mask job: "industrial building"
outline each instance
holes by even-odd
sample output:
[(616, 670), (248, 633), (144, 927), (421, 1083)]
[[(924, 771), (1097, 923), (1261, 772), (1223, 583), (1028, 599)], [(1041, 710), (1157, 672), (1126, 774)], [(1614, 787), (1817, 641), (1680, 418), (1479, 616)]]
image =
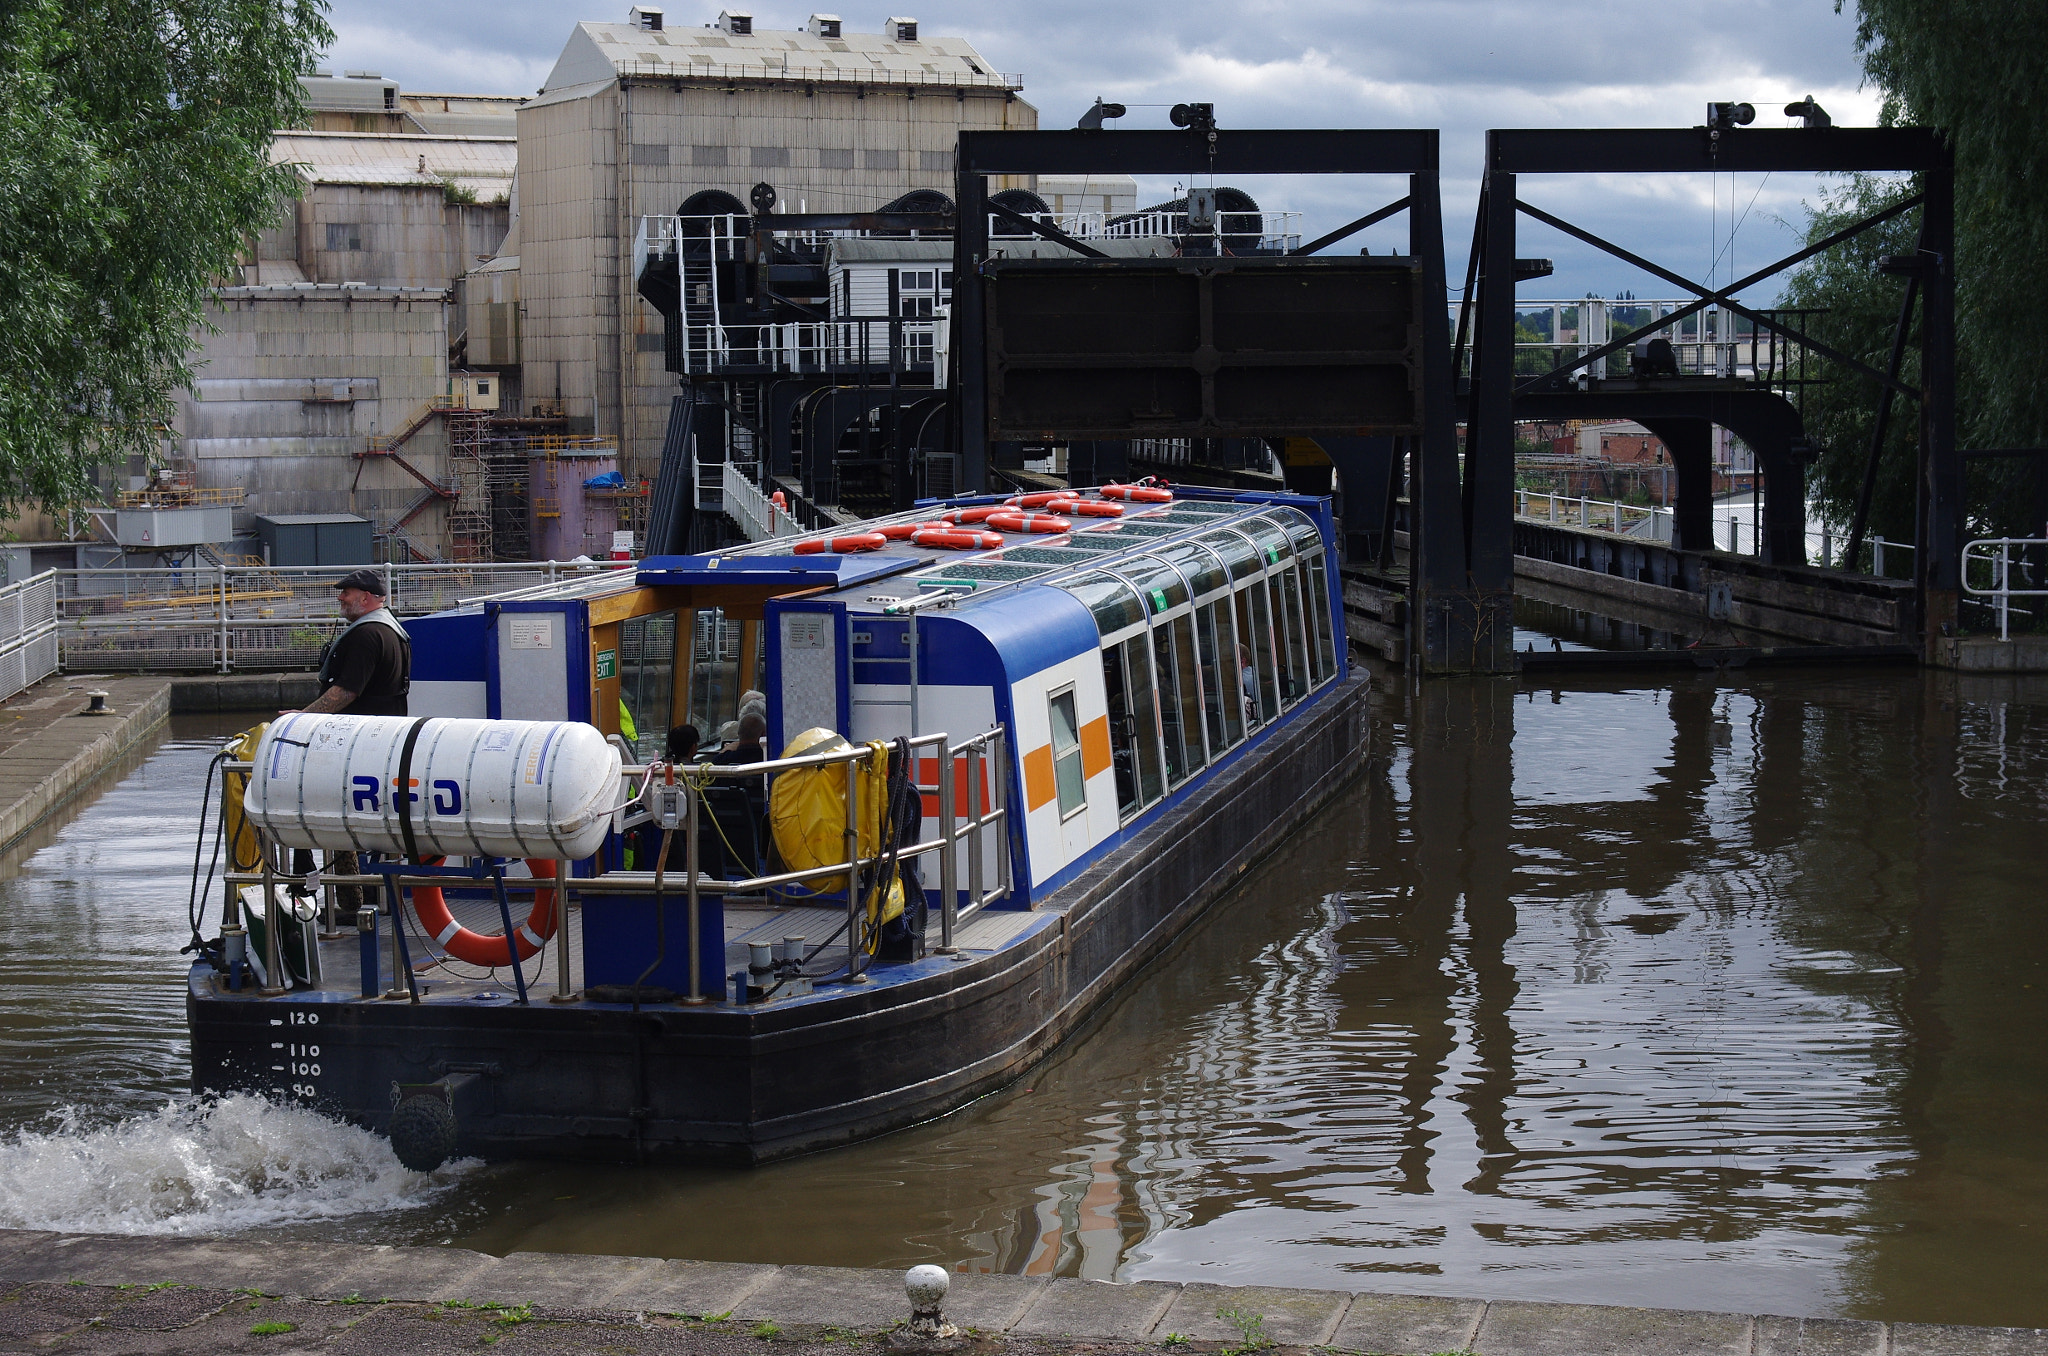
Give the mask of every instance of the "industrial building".
[(641, 4), (619, 22), (578, 24), (541, 91), (518, 108), (519, 170), (517, 225), (504, 254), (517, 257), (516, 277), (503, 259), (483, 281), (492, 296), (518, 301), (518, 390), (525, 403), (560, 408), (573, 432), (616, 437), (627, 477), (653, 475), (677, 382), (664, 368), (662, 319), (636, 296), (635, 243), (645, 217), (749, 212), (755, 184), (772, 185), (780, 211), (846, 212), (878, 209), (916, 190), (947, 191), (952, 186), (954, 146), (962, 129), (1034, 129), (1038, 113), (1020, 97), (1021, 77), (1003, 73), (964, 40), (924, 32), (914, 18), (896, 17), (862, 24), (814, 13), (800, 31), (756, 29), (751, 13), (728, 10), (704, 27), (668, 23), (664, 11)]
[[(861, 211), (949, 185), (959, 130), (1036, 126), (1018, 77), (1000, 73), (964, 40), (927, 33), (903, 16), (859, 27), (814, 14), (801, 31), (755, 30), (750, 14), (728, 10), (704, 26), (668, 27), (661, 10), (639, 5), (618, 22), (577, 24), (539, 96), (411, 94), (377, 71), (303, 76), (309, 126), (279, 133), (272, 157), (298, 167), (306, 188), (256, 240), (236, 285), (215, 294), (197, 345), (198, 388), (180, 402), (169, 461), (187, 484), (245, 489), (233, 551), (252, 554), (258, 516), (352, 511), (372, 521), (380, 554), (395, 559), (455, 559), (610, 546), (611, 531), (640, 523), (677, 380), (664, 366), (662, 319), (636, 296), (632, 261), (644, 219), (689, 211), (747, 213), (757, 183), (772, 185), (783, 210)], [(1136, 203), (1132, 181), (1114, 176), (1061, 187), (1072, 212), (1116, 213)], [(576, 469), (623, 473), (573, 531), (543, 499), (577, 493)]]

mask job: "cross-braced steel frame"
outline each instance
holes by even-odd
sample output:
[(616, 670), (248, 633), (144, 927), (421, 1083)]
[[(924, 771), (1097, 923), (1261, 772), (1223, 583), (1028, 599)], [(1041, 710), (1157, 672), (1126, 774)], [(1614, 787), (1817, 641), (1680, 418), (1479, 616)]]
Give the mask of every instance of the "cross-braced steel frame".
[[(1415, 521), (1418, 540), (1466, 538), (1475, 602), (1491, 618), (1468, 667), (1503, 672), (1512, 669), (1514, 423), (1554, 396), (1559, 381), (1708, 306), (1719, 306), (1879, 385), (1885, 415), (1899, 394), (1919, 405), (1918, 507), (1915, 555), (1927, 643), (1955, 620), (1959, 596), (1963, 506), (1962, 464), (1955, 445), (1954, 239), (1953, 164), (1949, 148), (1932, 129), (1697, 129), (1499, 130), (1490, 131), (1466, 293), (1473, 326), (1463, 511), (1456, 523), (1425, 507)], [(1913, 172), (1918, 191), (1722, 288), (1705, 286), (1518, 198), (1518, 176), (1528, 174), (1706, 172)], [(1542, 222), (1693, 294), (1694, 303), (1532, 377), (1514, 373), (1516, 225), (1523, 215)], [(1910, 279), (1888, 370), (1880, 370), (1771, 315), (1738, 302), (1739, 293), (1916, 206), (1921, 211), (1917, 252), (1890, 265)], [(1701, 391), (1662, 389), (1603, 392), (1608, 411), (1657, 425), (1701, 420)], [(1774, 515), (1803, 525), (1803, 480), (1790, 457), (1782, 461)], [(1922, 308), (1920, 386), (1901, 381), (1901, 361), (1916, 291)], [(1453, 361), (1460, 364), (1467, 334), (1461, 320)]]

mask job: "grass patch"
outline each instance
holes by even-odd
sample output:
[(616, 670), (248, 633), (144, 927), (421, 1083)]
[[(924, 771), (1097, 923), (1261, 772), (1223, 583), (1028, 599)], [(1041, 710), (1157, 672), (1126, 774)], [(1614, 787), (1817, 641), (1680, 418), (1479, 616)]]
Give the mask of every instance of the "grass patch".
[(257, 1323), (250, 1328), (251, 1335), (266, 1337), (286, 1334), (297, 1331), (298, 1324), (286, 1321), (275, 1320)]
[(782, 1331), (779, 1325), (772, 1322), (764, 1321), (755, 1325), (751, 1332), (752, 1336), (764, 1340), (771, 1339), (779, 1335)]
[(529, 1302), (515, 1306), (487, 1306), (499, 1310), (493, 1322), (501, 1326), (516, 1326), (533, 1320), (533, 1305)]
[(1169, 1332), (1162, 1340), (1162, 1345), (1169, 1346), (1181, 1346), (1189, 1344), (1191, 1340), (1189, 1335), (1177, 1332)]

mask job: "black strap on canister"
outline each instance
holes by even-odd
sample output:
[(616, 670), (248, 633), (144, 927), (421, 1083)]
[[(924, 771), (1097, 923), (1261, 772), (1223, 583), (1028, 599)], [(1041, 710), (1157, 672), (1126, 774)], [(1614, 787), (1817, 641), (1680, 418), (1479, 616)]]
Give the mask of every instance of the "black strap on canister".
[(410, 788), (412, 783), (411, 766), (414, 749), (422, 729), (430, 718), (421, 717), (414, 720), (403, 743), (394, 798), (398, 811), (401, 833), (407, 859), (411, 864), (419, 864), (421, 860), (416, 844), (410, 810), (413, 797)]

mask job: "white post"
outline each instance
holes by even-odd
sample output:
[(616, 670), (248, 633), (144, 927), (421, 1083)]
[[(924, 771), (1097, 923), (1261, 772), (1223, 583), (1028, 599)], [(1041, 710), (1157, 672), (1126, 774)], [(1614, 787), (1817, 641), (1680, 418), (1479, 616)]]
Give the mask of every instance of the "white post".
[(2002, 642), (2009, 640), (2009, 583), (2008, 542), (2000, 540), (1997, 567), (1997, 591), (2000, 638)]
[(1881, 535), (1874, 534), (1872, 538), (1872, 574), (1879, 577), (1884, 576), (1884, 550), (1885, 542)]

